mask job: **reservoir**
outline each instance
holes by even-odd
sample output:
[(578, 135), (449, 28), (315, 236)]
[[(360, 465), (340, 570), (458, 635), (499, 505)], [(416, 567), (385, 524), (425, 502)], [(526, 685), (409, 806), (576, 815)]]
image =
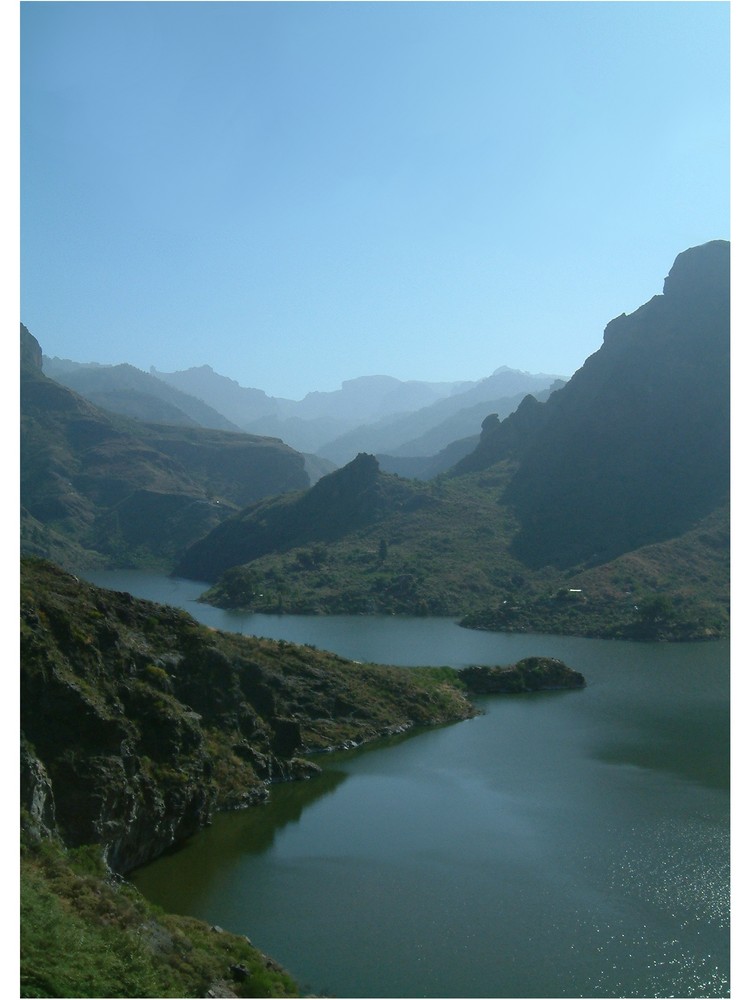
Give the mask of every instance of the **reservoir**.
[(132, 571), (91, 572), (87, 578), (100, 585), (185, 608), (203, 623), (227, 630), (309, 643), (357, 660), (412, 665), (508, 664), (529, 654), (557, 656), (587, 677), (585, 690), (481, 698), (482, 715), (472, 720), (397, 737), (358, 750), (315, 757), (324, 773), (312, 781), (273, 786), (269, 805), (219, 816), (211, 827), (130, 877), (146, 896), (169, 911), (191, 914), (243, 935), (286, 967), (309, 994), (343, 997), (726, 997), (729, 991), (729, 643), (649, 644), (464, 630), (446, 619), (343, 616), (320, 618), (235, 614), (195, 603), (206, 585)]

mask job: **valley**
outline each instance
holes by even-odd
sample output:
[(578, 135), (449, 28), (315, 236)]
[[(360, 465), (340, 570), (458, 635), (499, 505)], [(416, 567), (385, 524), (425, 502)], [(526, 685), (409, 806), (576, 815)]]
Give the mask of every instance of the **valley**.
[[(728, 965), (727, 929), (729, 537), (729, 245), (718, 241), (679, 254), (658, 297), (608, 324), (600, 348), (569, 381), (499, 369), (481, 383), (403, 383), (382, 376), (350, 381), (337, 393), (312, 393), (297, 407), (204, 369), (170, 374), (46, 359), (32, 332), (21, 326), (21, 549), (23, 995), (295, 996), (320, 994), (402, 996), (574, 995), (579, 981), (590, 995), (723, 995)], [(445, 966), (440, 935), (423, 934), (418, 891), (427, 893), (457, 939), (439, 885), (479, 918), (469, 933), (499, 927), (513, 959), (501, 968), (465, 953)], [(353, 970), (294, 916), (309, 911), (339, 869), (367, 900), (347, 949), (361, 948)], [(413, 907), (403, 909), (428, 963), (398, 944), (402, 936), (385, 897), (398, 900), (397, 885), (412, 886)], [(315, 919), (348, 941), (350, 899), (336, 891)], [(668, 859), (674, 850), (701, 902), (672, 887)], [(536, 969), (527, 957), (533, 927), (554, 943)], [(620, 940), (634, 938), (643, 919), (649, 928), (621, 973)], [(625, 859), (648, 874), (645, 886), (628, 877)], [(391, 454), (354, 450), (366, 441), (391, 446)], [(572, 957), (559, 924), (585, 946)], [(294, 442), (260, 432), (301, 428)], [(357, 850), (330, 832), (350, 826)], [(618, 824), (632, 793), (641, 810)], [(504, 891), (484, 897), (485, 871)], [(508, 391), (534, 378), (536, 393)], [(430, 848), (421, 831), (443, 829)], [(398, 956), (388, 973), (378, 951)], [(469, 836), (456, 814), (474, 819)], [(578, 837), (579, 815), (590, 841)]]

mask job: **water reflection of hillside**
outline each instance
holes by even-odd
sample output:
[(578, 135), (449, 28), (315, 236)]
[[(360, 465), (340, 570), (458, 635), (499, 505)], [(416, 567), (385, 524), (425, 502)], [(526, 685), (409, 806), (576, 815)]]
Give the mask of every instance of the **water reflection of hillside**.
[[(218, 814), (210, 826), (134, 873), (131, 880), (146, 896), (157, 897), (161, 902), (167, 895), (171, 901), (160, 904), (183, 913), (193, 912), (193, 900), (208, 889), (217, 876), (225, 877), (226, 869), (248, 855), (259, 855), (270, 850), (277, 834), (285, 827), (299, 821), (304, 809), (333, 792), (348, 777), (345, 772), (328, 765), (326, 758), (323, 772), (309, 780), (272, 785), (270, 801), (265, 805), (254, 806), (240, 811)], [(185, 879), (185, 871), (189, 871), (189, 880)]]
[(343, 762), (374, 752), (380, 753), (396, 747), (425, 731), (443, 727), (418, 727), (352, 749), (314, 755), (313, 759), (323, 768), (321, 773), (308, 780), (271, 785), (269, 803), (240, 811), (218, 814), (210, 826), (134, 873), (131, 880), (148, 897), (158, 900), (159, 904), (176, 912), (190, 914), (195, 912), (196, 900), (207, 896), (215, 882), (225, 883), (228, 873), (249, 856), (258, 856), (270, 852), (278, 834), (287, 826), (298, 823), (303, 812), (334, 792), (349, 777)]

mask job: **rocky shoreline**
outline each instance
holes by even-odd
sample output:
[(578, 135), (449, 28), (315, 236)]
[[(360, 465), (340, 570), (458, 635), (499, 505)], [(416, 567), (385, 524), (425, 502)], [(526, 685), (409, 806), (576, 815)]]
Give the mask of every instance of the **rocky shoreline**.
[[(80, 995), (297, 996), (299, 990), (288, 973), (244, 939), (193, 920), (156, 913), (121, 876), (180, 843), (206, 825), (217, 812), (265, 803), (273, 783), (312, 778), (321, 768), (307, 757), (324, 751), (348, 749), (418, 727), (453, 722), (480, 714), (469, 695), (583, 686), (583, 677), (556, 660), (532, 657), (509, 668), (403, 668), (354, 663), (308, 646), (222, 633), (198, 624), (185, 612), (93, 587), (50, 563), (33, 558), (23, 561), (21, 579), (21, 799), (23, 910), (22, 996)], [(139, 955), (115, 966), (133, 985), (88, 986), (86, 955), (65, 972), (66, 949), (48, 946), (50, 913), (59, 913), (58, 938), (75, 931), (71, 956), (81, 941), (92, 940), (86, 949)], [(161, 985), (142, 986), (145, 973)]]
[(22, 570), (21, 694), (22, 698), (22, 801), (32, 833), (58, 836), (66, 845), (101, 844), (110, 868), (121, 873), (152, 859), (206, 825), (217, 810), (240, 808), (267, 800), (271, 783), (308, 778), (319, 768), (301, 755), (317, 750), (363, 743), (415, 726), (453, 721), (474, 715), (476, 710), (460, 690), (404, 668), (352, 664), (335, 655), (286, 643), (218, 633), (197, 624), (187, 613), (87, 585), (49, 563), (29, 559)]

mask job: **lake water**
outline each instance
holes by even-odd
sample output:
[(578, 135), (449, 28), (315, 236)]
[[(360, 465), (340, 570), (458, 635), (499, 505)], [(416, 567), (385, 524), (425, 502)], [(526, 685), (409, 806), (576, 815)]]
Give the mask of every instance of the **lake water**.
[(720, 997), (729, 996), (729, 718), (728, 643), (662, 645), (468, 631), (447, 620), (347, 616), (316, 618), (235, 614), (195, 603), (205, 585), (135, 572), (89, 573), (91, 581), (184, 608), (213, 627), (309, 643), (355, 659), (404, 664), (508, 663), (530, 654), (555, 655), (585, 674), (589, 686), (580, 691), (483, 698), (478, 718), (342, 754), (319, 755), (324, 775), (312, 781), (273, 787), (270, 805), (216, 818), (215, 823), (179, 850), (132, 874), (141, 892), (170, 911), (189, 913), (245, 935), (288, 968), (310, 993), (350, 997)]

